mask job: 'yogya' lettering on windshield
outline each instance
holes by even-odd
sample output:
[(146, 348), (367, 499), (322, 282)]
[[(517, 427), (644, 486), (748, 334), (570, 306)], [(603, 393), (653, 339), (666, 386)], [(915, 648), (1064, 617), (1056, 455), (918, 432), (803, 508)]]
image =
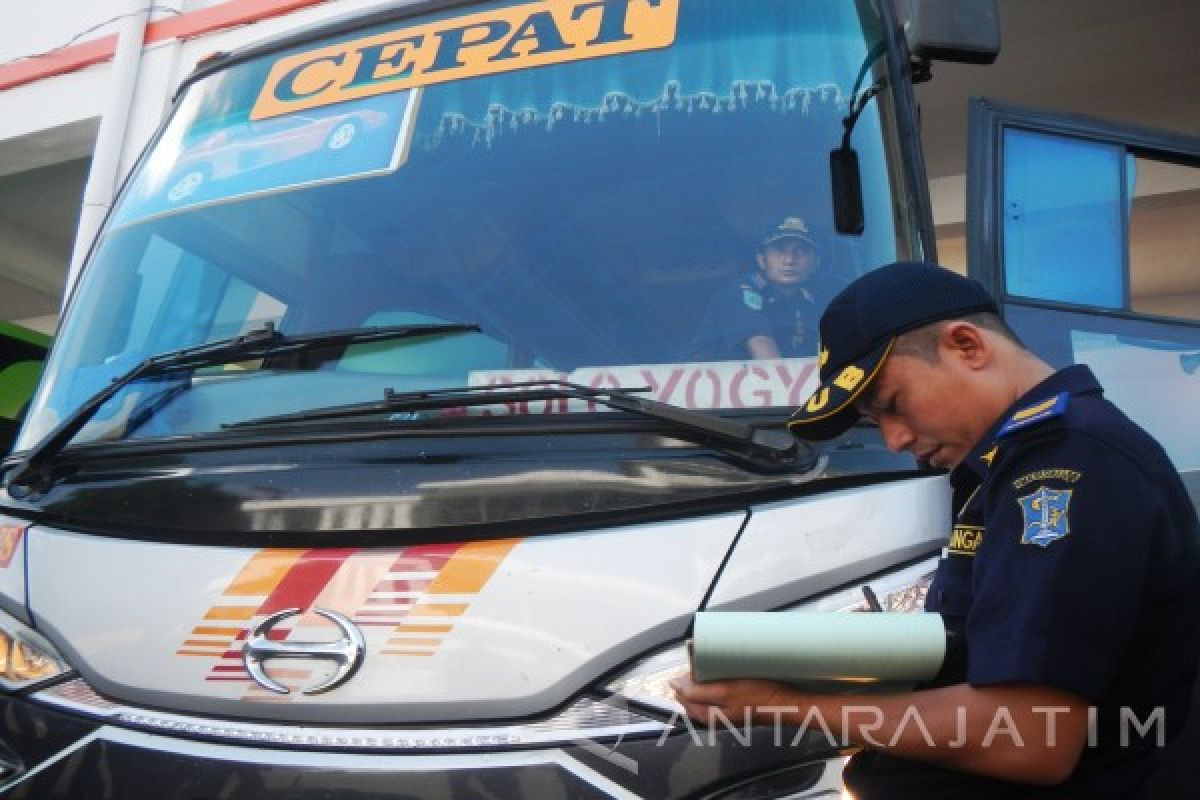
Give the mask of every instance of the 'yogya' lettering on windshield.
[(254, 121), (294, 112), (416, 87), (543, 66), (666, 47), (674, 43), (680, 0), (542, 0), (373, 35), (285, 57), (272, 66), (250, 116)]
[[(470, 386), (491, 386), (515, 382), (560, 380), (596, 388), (627, 388), (650, 387), (644, 396), (668, 404), (694, 409), (795, 407), (817, 387), (816, 361), (813, 357), (741, 362), (710, 362), (581, 367), (569, 373), (546, 370), (484, 370), (472, 372), (469, 377)], [(606, 411), (611, 410), (591, 401), (566, 398), (557, 398), (543, 401), (520, 401), (468, 409), (468, 413), (483, 415), (514, 415)]]

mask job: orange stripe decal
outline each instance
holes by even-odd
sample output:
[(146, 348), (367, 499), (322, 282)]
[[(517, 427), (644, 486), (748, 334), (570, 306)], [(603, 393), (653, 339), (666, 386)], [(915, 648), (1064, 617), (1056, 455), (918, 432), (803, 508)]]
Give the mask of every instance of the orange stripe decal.
[[(271, 549), (251, 553), (218, 599), (230, 604), (211, 607), (175, 652), (187, 656), (205, 656), (213, 660), (205, 681), (244, 682), (250, 678), (237, 665), (242, 659), (241, 644), (254, 621), (278, 609), (295, 607), (309, 612), (315, 607), (342, 612), (359, 625), (384, 627), (371, 648), (378, 654), (427, 657), (436, 655), (454, 629), (453, 620), (466, 614), (477, 597), (521, 539), (510, 539), (481, 542), (422, 545), (399, 549), (356, 550), (347, 548)], [(271, 630), (271, 639), (285, 640), (296, 630), (325, 624), (308, 613)], [(289, 702), (293, 695), (280, 698), (252, 687), (243, 699)], [(270, 674), (305, 680), (313, 673), (271, 668)]]
[(7, 569), (10, 565), (28, 525), (6, 525), (0, 527), (0, 568)]
[(298, 549), (271, 550), (261, 550), (251, 558), (229, 585), (224, 594), (231, 596), (268, 596), (278, 585), (291, 567), (298, 561), (305, 551)]
[(458, 550), (431, 584), (427, 590), (429, 594), (474, 594), (480, 591), (519, 540), (510, 539), (493, 541), (468, 543)]
[(239, 627), (215, 627), (199, 626), (193, 629), (193, 635), (224, 636), (231, 639), (243, 633), (244, 629)]
[(461, 616), (467, 609), (469, 605), (465, 603), (445, 603), (439, 604), (433, 603), (417, 605), (408, 612), (408, 617), (425, 617), (427, 616), (438, 617)]
[(443, 640), (439, 638), (394, 638), (388, 640), (387, 645), (395, 645), (417, 647), (436, 647), (440, 645)]
[(278, 679), (284, 678), (289, 679), (305, 680), (312, 676), (312, 669), (292, 668), (268, 667), (269, 674)]
[(394, 633), (422, 633), (426, 634), (435, 633), (448, 633), (453, 629), (453, 625), (430, 625), (402, 624), (395, 627)]
[(204, 619), (209, 620), (248, 620), (254, 617), (258, 608), (251, 606), (217, 606), (212, 608), (205, 614)]

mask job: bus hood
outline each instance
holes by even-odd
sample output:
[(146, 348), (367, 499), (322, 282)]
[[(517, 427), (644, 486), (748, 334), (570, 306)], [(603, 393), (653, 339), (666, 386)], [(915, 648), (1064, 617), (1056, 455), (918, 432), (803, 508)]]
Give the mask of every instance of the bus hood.
[[(37, 525), (29, 529), (0, 578), (0, 604), (19, 614), (18, 597), (28, 597), (28, 618), (95, 692), (130, 707), (233, 719), (340, 725), (416, 725), (521, 719), (554, 712), (590, 690), (602, 688), (649, 652), (683, 640), (697, 608), (767, 609), (790, 605), (922, 556), (936, 548), (948, 515), (944, 478), (917, 478), (805, 496), (722, 514), (577, 533), (374, 548), (247, 549), (129, 540), (67, 532)], [(332, 650), (345, 656), (338, 662), (312, 654)], [(361, 657), (351, 647), (361, 636)]]
[[(27, 532), (28, 596), (33, 622), (93, 689), (123, 703), (209, 715), (333, 723), (411, 723), (520, 717), (551, 709), (595, 683), (601, 676), (649, 649), (683, 636), (747, 514), (735, 513), (585, 533), (384, 548), (238, 549), (135, 541), (83, 535), (36, 526)], [(291, 690), (285, 695), (264, 687), (249, 673), (242, 649), (266, 620), (262, 636), (298, 654), (362, 635), (362, 662), (333, 690), (306, 695), (340, 670), (336, 661), (276, 657), (263, 662), (267, 676)], [(304, 613), (271, 617), (292, 608)]]

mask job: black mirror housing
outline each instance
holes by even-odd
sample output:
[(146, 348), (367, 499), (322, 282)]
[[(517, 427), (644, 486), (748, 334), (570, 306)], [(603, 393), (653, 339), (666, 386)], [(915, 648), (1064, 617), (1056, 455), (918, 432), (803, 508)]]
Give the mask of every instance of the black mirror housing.
[(835, 230), (839, 233), (849, 235), (861, 235), (865, 227), (865, 220), (860, 170), (857, 154), (853, 149), (847, 147), (834, 150), (830, 153), (831, 177)]
[(918, 59), (978, 64), (989, 64), (994, 62), (1000, 51), (1001, 37), (997, 0), (897, 0), (897, 7), (904, 29), (910, 53)]

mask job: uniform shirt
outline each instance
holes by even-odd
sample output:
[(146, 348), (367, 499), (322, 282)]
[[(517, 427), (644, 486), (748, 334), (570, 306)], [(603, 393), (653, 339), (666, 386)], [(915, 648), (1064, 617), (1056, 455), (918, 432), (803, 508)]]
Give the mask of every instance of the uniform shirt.
[(817, 321), (821, 308), (811, 288), (799, 287), (788, 295), (767, 281), (759, 270), (737, 275), (731, 283), (717, 291), (710, 304), (692, 349), (695, 357), (716, 360), (746, 359), (751, 357), (746, 342), (754, 336), (767, 336), (774, 340), (783, 358), (815, 355), (817, 351)]
[(1200, 537), (1195, 510), (1175, 469), (1158, 443), (1102, 397), (1102, 390), (1087, 366), (1064, 368), (1028, 393), (1001, 419), (951, 475), (956, 513), (953, 530), (927, 597), (926, 611), (942, 613), (948, 630), (965, 643), (964, 667), (939, 677), (937, 686), (965, 682), (976, 687), (1019, 682), (1053, 687), (1079, 695), (1097, 710), (1094, 734), (1072, 776), (1062, 786), (1045, 788), (1001, 782), (876, 753), (864, 753), (847, 768), (846, 781), (860, 799), (919, 797), (1104, 798), (1131, 797), (1163, 755), (1156, 738), (1161, 729), (1168, 743), (1184, 725), (1200, 649)]

